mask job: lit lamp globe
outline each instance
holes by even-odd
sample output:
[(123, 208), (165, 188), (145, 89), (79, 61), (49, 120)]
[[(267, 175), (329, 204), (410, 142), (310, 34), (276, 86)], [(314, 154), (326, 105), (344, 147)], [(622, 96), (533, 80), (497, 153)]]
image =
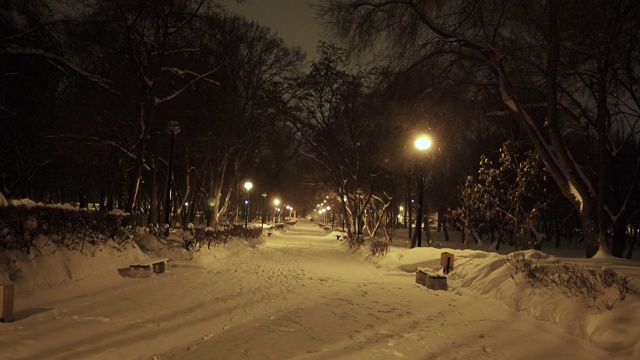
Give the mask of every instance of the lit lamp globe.
[(279, 199), (275, 199), (273, 202), (275, 206), (274, 213), (274, 217), (276, 225), (278, 222), (278, 207), (280, 203), (280, 201)]
[(432, 143), (431, 139), (427, 136), (426, 135), (422, 135), (416, 139), (414, 143), (415, 147), (420, 151), (424, 151), (430, 148)]

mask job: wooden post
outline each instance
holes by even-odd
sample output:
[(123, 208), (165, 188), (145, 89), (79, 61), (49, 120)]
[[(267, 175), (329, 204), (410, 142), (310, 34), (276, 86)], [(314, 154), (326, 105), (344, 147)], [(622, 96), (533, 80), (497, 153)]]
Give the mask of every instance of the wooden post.
[(14, 284), (0, 284), (0, 322), (4, 322), (5, 317), (13, 314)]
[(443, 272), (444, 274), (448, 274), (454, 267), (454, 255), (451, 253), (447, 252), (443, 252), (441, 255), (441, 266), (443, 266)]

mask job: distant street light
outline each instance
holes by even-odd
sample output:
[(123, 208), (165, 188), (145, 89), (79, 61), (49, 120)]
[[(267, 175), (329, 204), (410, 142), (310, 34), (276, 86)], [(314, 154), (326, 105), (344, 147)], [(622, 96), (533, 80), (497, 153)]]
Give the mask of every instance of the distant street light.
[(172, 163), (174, 143), (175, 136), (181, 131), (179, 121), (171, 120), (167, 122), (166, 128), (166, 132), (171, 136), (170, 141), (170, 146), (168, 163), (167, 184), (165, 196), (165, 224), (169, 226), (166, 229), (165, 235), (169, 236), (169, 227), (171, 227), (170, 219), (170, 215), (172, 207), (171, 191), (172, 183)]
[(247, 228), (248, 224), (249, 213), (250, 207), (249, 206), (250, 191), (252, 187), (253, 186), (251, 182), (247, 181), (246, 183), (245, 181), (244, 188), (246, 189), (247, 195), (245, 202), (245, 228)]
[[(288, 219), (291, 220), (292, 213), (294, 209), (293, 208), (292, 206), (288, 205), (287, 204), (285, 208), (288, 210), (289, 216), (288, 214)], [(285, 218), (286, 220), (286, 215)]]
[(274, 202), (275, 207), (274, 214), (275, 222), (277, 226), (278, 220), (278, 207), (280, 203), (280, 201), (279, 199), (275, 199)]
[(431, 147), (432, 143), (431, 139), (425, 135), (421, 135), (415, 140), (414, 144), (416, 148), (420, 153), (420, 164), (418, 184), (418, 203), (416, 223), (416, 230), (417, 246), (422, 247), (422, 236), (424, 191), (426, 171), (424, 159), (426, 151)]

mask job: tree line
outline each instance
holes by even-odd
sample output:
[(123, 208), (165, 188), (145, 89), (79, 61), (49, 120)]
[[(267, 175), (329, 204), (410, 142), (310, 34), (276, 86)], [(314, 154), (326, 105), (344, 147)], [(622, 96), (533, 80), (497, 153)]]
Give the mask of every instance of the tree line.
[[(2, 2), (2, 5), (2, 143), (0, 187), (7, 198), (27, 197), (44, 202), (78, 202), (83, 207), (90, 202), (107, 211), (117, 207), (129, 212), (148, 212), (151, 223), (157, 223), (162, 211), (167, 211), (163, 197), (167, 177), (172, 177), (173, 209), (187, 221), (197, 212), (206, 212), (209, 225), (214, 226), (231, 209), (238, 184), (257, 169), (274, 177), (265, 176), (261, 191), (276, 189), (279, 174), (287, 172), (287, 163), (274, 157), (289, 157), (287, 148), (276, 154), (262, 149), (276, 149), (280, 144), (267, 145), (273, 138), (287, 137), (287, 129), (282, 128), (283, 111), (290, 93), (289, 78), (295, 75), (305, 58), (300, 50), (288, 47), (268, 29), (227, 12), (215, 2), (206, 0), (145, 1), (127, 0), (51, 2), (40, 0)], [(170, 136), (164, 131), (168, 121), (179, 121), (180, 133), (176, 138), (174, 170), (168, 174)]]
[(518, 136), (530, 145), (559, 192), (577, 214), (588, 258), (608, 244), (613, 255), (621, 257), (627, 248), (630, 225), (637, 222), (639, 153), (636, 129), (639, 123), (638, 65), (640, 5), (633, 1), (470, 1), (374, 0), (368, 1), (326, 0), (319, 5), (318, 12), (336, 36), (348, 42), (353, 51), (373, 50), (422, 83), (418, 86), (426, 93), (440, 91), (446, 86), (464, 88), (458, 94), (481, 104), (482, 117), (491, 119), (501, 126), (513, 127)]
[[(479, 241), (486, 235), (498, 244), (507, 242), (540, 244), (541, 237), (571, 237), (578, 228), (589, 257), (608, 244), (615, 256), (631, 255), (633, 230), (638, 228), (638, 103), (637, 99), (638, 7), (633, 1), (417, 1), (322, 1), (316, 11), (343, 46), (328, 42), (318, 45), (318, 60), (308, 64), (299, 49), (289, 48), (267, 28), (228, 13), (212, 0), (149, 0), (61, 1), (54, 6), (43, 0), (11, 1), (2, 3), (1, 74), (0, 189), (7, 198), (27, 197), (46, 202), (98, 203), (103, 210), (115, 208), (149, 214), (151, 223), (160, 221), (167, 177), (173, 178), (174, 208), (187, 224), (197, 212), (206, 214), (208, 226), (216, 226), (226, 214), (233, 213), (246, 195), (240, 185), (247, 178), (261, 178), (255, 192), (278, 193), (288, 189), (310, 215), (317, 199), (329, 199), (355, 247), (365, 235), (390, 235), (399, 215), (414, 219), (419, 184), (423, 183), (427, 212), (438, 216), (437, 227), (459, 226), (466, 241)], [(169, 120), (179, 120), (181, 132), (176, 136), (175, 167), (168, 173), (170, 136), (164, 130)], [(433, 136), (434, 146), (424, 155), (412, 148), (412, 136), (423, 131)], [(354, 55), (365, 52), (378, 61), (375, 66), (356, 66)]]

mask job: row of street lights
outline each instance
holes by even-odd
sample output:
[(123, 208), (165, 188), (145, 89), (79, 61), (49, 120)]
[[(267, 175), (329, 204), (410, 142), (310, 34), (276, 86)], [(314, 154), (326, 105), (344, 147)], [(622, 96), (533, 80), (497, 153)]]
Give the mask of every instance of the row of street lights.
[[(245, 206), (245, 228), (247, 228), (249, 219), (250, 207), (250, 201), (249, 203), (250, 195), (250, 191), (253, 187), (253, 185), (249, 180), (243, 184), (247, 194), (244, 202)], [(278, 223), (280, 215), (282, 210), (279, 206), (281, 201), (277, 198), (273, 200), (274, 206), (274, 219), (276, 224)], [(261, 195), (262, 199), (262, 206), (261, 227), (264, 227), (265, 219), (265, 213), (264, 209), (265, 201), (267, 195), (264, 191)], [(285, 205), (285, 207), (289, 212), (289, 217), (290, 219), (295, 209), (289, 205)]]
[[(170, 136), (170, 144), (168, 162), (167, 185), (165, 195), (165, 212), (164, 223), (168, 225), (166, 232), (168, 236), (169, 227), (171, 226), (170, 217), (172, 206), (172, 178), (173, 156), (175, 136), (181, 131), (179, 122), (174, 120), (167, 121), (166, 131)], [(250, 210), (250, 192), (253, 187), (252, 181), (247, 181), (243, 184), (246, 191), (246, 198), (244, 202), (245, 208), (245, 229), (248, 225), (249, 216)], [(261, 195), (262, 197), (262, 226), (264, 226), (265, 219), (264, 204), (267, 195), (264, 191)], [(280, 210), (278, 207), (280, 200), (276, 198), (274, 201), (276, 214), (278, 214)], [(293, 211), (293, 207), (287, 205), (286, 207), (289, 211), (289, 216), (290, 218)], [(278, 220), (276, 216), (276, 224)]]
[[(415, 148), (421, 153), (418, 184), (418, 203), (416, 223), (416, 228), (417, 246), (420, 247), (422, 243), (422, 232), (424, 191), (426, 171), (426, 164), (424, 160), (424, 155), (430, 148), (432, 144), (431, 138), (426, 135), (419, 135), (414, 142)], [(170, 218), (172, 199), (171, 194), (172, 178), (173, 153), (175, 137), (181, 130), (179, 122), (174, 120), (169, 120), (166, 126), (166, 131), (170, 136), (171, 134), (168, 165), (167, 184), (165, 196), (166, 203), (165, 206), (165, 224), (170, 225)], [(249, 194), (254, 185), (249, 181), (243, 183), (247, 196), (244, 202), (245, 206), (245, 229), (248, 225), (248, 220), (250, 211)], [(274, 215), (277, 225), (281, 210), (279, 207), (280, 199), (274, 199), (275, 210)], [(262, 226), (264, 226), (265, 219), (264, 208), (264, 204), (267, 194), (262, 192), (262, 206), (263, 210), (262, 217)], [(289, 218), (293, 212), (293, 207), (286, 205), (286, 209), (289, 210)], [(331, 206), (319, 210), (321, 214), (329, 211)]]
[[(419, 159), (418, 178), (417, 184), (418, 188), (418, 196), (415, 234), (417, 246), (422, 247), (422, 234), (424, 210), (424, 196), (425, 180), (427, 172), (427, 165), (425, 157), (426, 152), (432, 147), (432, 141), (430, 137), (426, 135), (421, 135), (414, 139), (414, 146), (420, 153)], [(328, 222), (328, 215), (332, 207), (327, 204), (327, 200), (324, 200), (323, 203), (318, 204), (315, 210), (318, 214), (318, 219), (324, 217), (324, 223)], [(358, 214), (359, 212), (360, 194), (356, 194), (353, 213)], [(360, 221), (360, 219), (356, 219), (356, 233), (360, 236), (362, 231)], [(409, 224), (409, 235), (411, 238), (411, 224)], [(409, 218), (411, 218), (411, 206), (409, 206)], [(403, 214), (403, 221), (406, 221), (406, 214)], [(406, 209), (400, 207), (401, 212)], [(331, 221), (333, 229), (333, 218)], [(344, 218), (343, 220), (343, 229), (344, 227)], [(415, 244), (412, 240), (412, 246)], [(344, 201), (347, 201), (346, 196)], [(336, 214), (333, 211), (332, 215)]]

